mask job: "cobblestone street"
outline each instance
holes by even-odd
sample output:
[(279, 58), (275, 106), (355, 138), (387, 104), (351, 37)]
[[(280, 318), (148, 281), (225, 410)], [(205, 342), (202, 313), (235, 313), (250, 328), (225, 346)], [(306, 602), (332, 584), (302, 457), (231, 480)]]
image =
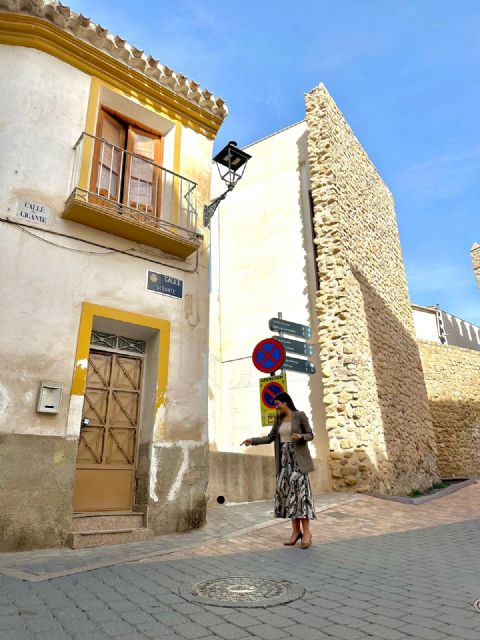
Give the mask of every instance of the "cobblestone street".
[[(422, 505), (415, 506), (358, 495), (327, 494), (317, 497), (318, 518), (312, 525), (314, 546), (309, 549), (283, 547), (282, 542), (289, 536), (289, 523), (272, 521), (271, 502), (217, 507), (209, 512), (209, 525), (201, 531), (162, 537), (148, 543), (74, 551), (62, 550), (0, 555), (0, 640), (45, 640), (172, 639), (221, 638), (225, 640), (295, 638), (310, 640), (332, 638), (348, 640), (380, 639), (473, 640), (480, 638), (480, 613), (472, 605), (480, 596), (480, 485), (476, 484)], [(218, 607), (194, 604), (179, 596), (179, 587), (215, 577), (248, 576), (291, 581), (307, 589), (303, 597), (287, 604), (265, 608)]]

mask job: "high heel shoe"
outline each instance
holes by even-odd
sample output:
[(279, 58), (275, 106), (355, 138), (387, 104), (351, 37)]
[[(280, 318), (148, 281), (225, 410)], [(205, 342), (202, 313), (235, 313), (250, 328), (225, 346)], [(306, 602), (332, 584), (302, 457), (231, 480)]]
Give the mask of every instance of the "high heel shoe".
[(300, 531), (292, 542), (292, 539), (289, 540), (289, 541), (282, 543), (286, 546), (294, 546), (298, 540), (301, 540), (303, 536), (303, 533), (301, 532)]
[(306, 542), (302, 541), (301, 546), (302, 549), (306, 549), (310, 547), (312, 544), (312, 536), (311, 533), (308, 542)]

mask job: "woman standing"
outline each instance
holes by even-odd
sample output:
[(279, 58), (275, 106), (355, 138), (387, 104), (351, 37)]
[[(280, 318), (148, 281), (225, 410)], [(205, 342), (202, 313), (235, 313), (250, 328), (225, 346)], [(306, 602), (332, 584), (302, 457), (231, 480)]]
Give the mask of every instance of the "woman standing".
[(282, 518), (290, 518), (292, 522), (292, 536), (284, 545), (293, 546), (299, 539), (303, 549), (310, 547), (312, 543), (312, 536), (310, 530), (310, 520), (316, 518), (311, 488), (308, 475), (314, 468), (307, 442), (312, 440), (314, 436), (305, 413), (297, 410), (290, 396), (283, 391), (275, 397), (275, 404), (277, 415), (275, 422), (269, 434), (265, 436), (247, 439), (240, 444), (247, 446), (274, 443), (277, 478), (275, 501), (275, 517)]

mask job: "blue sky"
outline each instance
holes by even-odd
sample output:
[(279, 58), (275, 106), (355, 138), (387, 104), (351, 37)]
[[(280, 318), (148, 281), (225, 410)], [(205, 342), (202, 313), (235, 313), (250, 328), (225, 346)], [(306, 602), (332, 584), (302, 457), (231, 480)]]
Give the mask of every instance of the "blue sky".
[(70, 6), (105, 27), (225, 99), (231, 112), (217, 138), (218, 147), (233, 138), (242, 146), (304, 118), (304, 93), (323, 81), (394, 195), (412, 303), (428, 305), (437, 303), (447, 311), (480, 325), (480, 291), (476, 287), (468, 251), (475, 240), (480, 243), (479, 205), (480, 197), (480, 6), (479, 0), (299, 0), (293, 3), (280, 0), (173, 0), (128, 2), (124, 0), (75, 0)]

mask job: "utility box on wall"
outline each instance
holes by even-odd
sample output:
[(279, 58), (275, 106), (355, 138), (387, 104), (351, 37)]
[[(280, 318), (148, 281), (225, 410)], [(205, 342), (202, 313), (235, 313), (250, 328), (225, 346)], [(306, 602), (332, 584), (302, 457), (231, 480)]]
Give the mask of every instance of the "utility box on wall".
[(59, 413), (62, 394), (62, 386), (59, 384), (46, 382), (42, 382), (40, 387), (39, 398), (37, 408), (37, 412), (42, 413)]

